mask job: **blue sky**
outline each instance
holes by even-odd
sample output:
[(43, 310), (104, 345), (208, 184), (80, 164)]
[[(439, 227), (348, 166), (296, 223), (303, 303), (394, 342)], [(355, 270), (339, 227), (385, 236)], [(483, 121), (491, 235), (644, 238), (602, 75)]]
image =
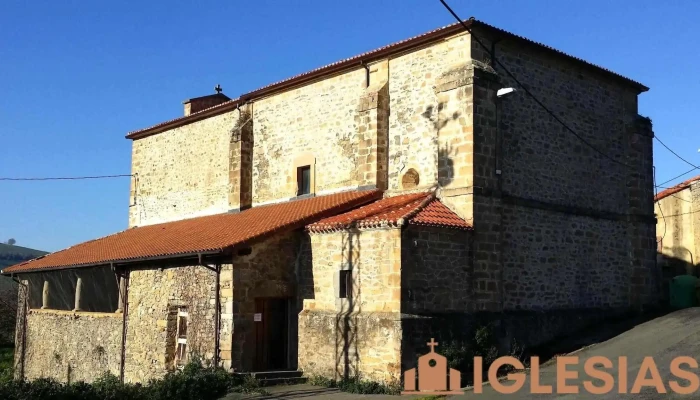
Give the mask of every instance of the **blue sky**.
[[(29, 177), (128, 174), (130, 170), (130, 143), (124, 133), (182, 115), (183, 99), (211, 93), (218, 82), (230, 98), (295, 74), (454, 22), (438, 0), (268, 1), (241, 2), (227, 1), (31, 1), (4, 0), (0, 16), (0, 177)], [(700, 3), (689, 1), (517, 1), (449, 1), (464, 20), (471, 16), (609, 68), (645, 84), (652, 89), (640, 97), (640, 112), (652, 118), (656, 134), (683, 157), (700, 165), (699, 139), (700, 80), (697, 75), (699, 25)], [(127, 227), (129, 178), (106, 180), (39, 182), (0, 182), (0, 242), (14, 236), (18, 245), (53, 251)], [(655, 161), (659, 183), (691, 168), (655, 143)]]

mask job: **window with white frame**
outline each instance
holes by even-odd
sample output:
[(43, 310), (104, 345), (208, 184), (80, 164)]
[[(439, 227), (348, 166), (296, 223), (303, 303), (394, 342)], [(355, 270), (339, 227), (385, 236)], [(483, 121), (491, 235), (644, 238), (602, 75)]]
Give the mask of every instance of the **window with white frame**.
[(177, 325), (175, 347), (175, 364), (179, 367), (183, 367), (187, 362), (187, 336), (188, 314), (187, 309), (183, 307), (179, 307), (177, 315)]

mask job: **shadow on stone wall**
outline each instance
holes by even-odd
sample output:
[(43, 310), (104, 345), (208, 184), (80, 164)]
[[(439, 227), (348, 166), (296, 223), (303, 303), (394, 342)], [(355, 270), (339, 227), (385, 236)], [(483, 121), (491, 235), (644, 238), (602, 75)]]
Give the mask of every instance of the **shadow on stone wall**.
[[(360, 360), (357, 339), (357, 323), (355, 315), (361, 313), (361, 267), (358, 261), (361, 250), (358, 231), (352, 229), (343, 235), (341, 248), (343, 264), (341, 269), (352, 271), (352, 285), (348, 289), (352, 293), (342, 303), (342, 308), (336, 317), (335, 360), (337, 373), (345, 379), (349, 379), (355, 376), (359, 371)], [(345, 283), (339, 281), (339, 286)]]
[[(438, 181), (440, 186), (447, 186), (453, 181), (455, 176), (453, 156), (455, 151), (448, 141), (444, 145), (438, 144), (437, 166), (438, 172)], [(421, 116), (431, 123), (433, 129), (438, 142), (440, 141), (440, 133), (442, 129), (446, 127), (449, 122), (458, 120), (461, 114), (458, 110), (449, 115), (445, 115), (444, 111), (446, 104), (445, 102), (440, 102), (435, 106), (431, 105), (427, 106)]]

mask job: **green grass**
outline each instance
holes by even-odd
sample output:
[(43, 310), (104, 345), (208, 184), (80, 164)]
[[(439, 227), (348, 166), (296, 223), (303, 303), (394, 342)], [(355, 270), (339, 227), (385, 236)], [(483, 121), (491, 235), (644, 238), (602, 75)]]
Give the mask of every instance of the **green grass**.
[(336, 380), (320, 376), (311, 376), (308, 381), (309, 384), (316, 386), (339, 389), (340, 391), (357, 394), (383, 394), (396, 395), (400, 393), (401, 388), (398, 382), (387, 384), (363, 380), (358, 378), (353, 378)]
[(0, 382), (11, 380), (13, 375), (12, 373), (13, 359), (14, 348), (10, 347), (0, 347)]

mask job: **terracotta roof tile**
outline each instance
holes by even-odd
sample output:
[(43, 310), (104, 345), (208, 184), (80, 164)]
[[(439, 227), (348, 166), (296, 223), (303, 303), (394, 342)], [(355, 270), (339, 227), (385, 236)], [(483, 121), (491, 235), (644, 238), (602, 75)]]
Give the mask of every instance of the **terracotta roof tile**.
[(435, 199), (430, 202), (412, 218), (409, 221), (410, 224), (430, 226), (435, 226), (446, 227), (471, 230), (472, 226), (442, 203), (440, 200)]
[(13, 273), (96, 265), (134, 261), (151, 258), (174, 258), (188, 254), (223, 251), (237, 244), (248, 243), (277, 232), (300, 228), (319, 219), (343, 212), (381, 198), (381, 191), (370, 190), (338, 193), (307, 199), (256, 207), (237, 213), (229, 213), (195, 218), (166, 223), (133, 228), (108, 236), (79, 244), (45, 256), (6, 268), (2, 273)]
[(700, 180), (700, 176), (696, 176), (678, 184), (672, 187), (666, 189), (658, 193), (654, 198), (655, 202), (672, 195), (685, 189), (690, 187), (692, 183)]
[(306, 227), (313, 232), (330, 232), (345, 229), (353, 226), (361, 228), (397, 227), (407, 223), (422, 225), (449, 227), (463, 229), (471, 229), (470, 225), (438, 200), (434, 198), (433, 193), (417, 193), (385, 198), (370, 204), (346, 213), (323, 219)]
[[(328, 73), (336, 72), (341, 68), (357, 67), (362, 63), (378, 59), (392, 53), (404, 51), (413, 47), (422, 45), (428, 42), (463, 32), (464, 28), (457, 22), (388, 45), (325, 65), (291, 77), (269, 84), (251, 92), (241, 95), (240, 97), (196, 113), (164, 122), (145, 128), (130, 132), (125, 136), (130, 139), (136, 139), (168, 129), (201, 119), (210, 114), (214, 115), (218, 112), (222, 112), (233, 109), (238, 103), (252, 100), (263, 94), (267, 94), (278, 89), (283, 90), (293, 84), (300, 84)], [(466, 23), (471, 26), (485, 28), (500, 35), (526, 43), (538, 46), (550, 52), (569, 58), (636, 87), (643, 92), (649, 89), (640, 83), (616, 73), (610, 70), (577, 57), (568, 54), (544, 44), (504, 30), (475, 19), (469, 19)]]

